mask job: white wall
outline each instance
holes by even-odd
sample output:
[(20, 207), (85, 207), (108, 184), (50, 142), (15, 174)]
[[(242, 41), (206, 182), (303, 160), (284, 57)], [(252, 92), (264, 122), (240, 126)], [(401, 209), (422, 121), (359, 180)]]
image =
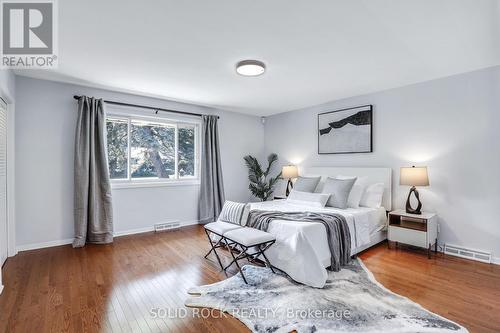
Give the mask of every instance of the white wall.
[[(17, 246), (22, 249), (59, 244), (70, 240), (73, 236), (73, 151), (76, 116), (76, 102), (72, 96), (81, 94), (137, 104), (142, 104), (201, 113), (212, 113), (220, 115), (219, 125), (222, 162), (226, 196), (228, 200), (247, 201), (251, 198), (247, 186), (247, 172), (242, 159), (247, 154), (261, 156), (264, 142), (264, 129), (259, 118), (197, 106), (79, 86), (21, 77), (16, 78), (16, 204)], [(154, 223), (173, 220), (179, 220), (184, 223), (194, 223), (197, 219), (197, 209), (199, 186), (190, 186), (114, 189), (112, 193), (115, 219), (115, 232), (119, 234), (133, 230), (146, 230), (151, 228)]]
[(15, 96), (15, 76), (11, 70), (0, 70), (0, 93), (2, 97), (8, 99), (7, 103), (13, 103)]
[[(265, 126), (265, 151), (278, 153), (282, 161), (307, 166), (370, 166), (391, 167), (393, 171), (393, 198), (395, 207), (403, 208), (409, 188), (405, 186), (398, 186), (400, 166), (428, 165), (431, 187), (419, 189), (425, 210), (434, 211), (439, 214), (441, 227), (440, 244), (444, 242), (492, 251), (500, 262), (500, 129), (500, 67), (496, 67), (381, 92), (340, 100), (309, 108), (268, 117)], [(317, 155), (317, 113), (364, 104), (374, 104), (374, 152), (366, 154)]]

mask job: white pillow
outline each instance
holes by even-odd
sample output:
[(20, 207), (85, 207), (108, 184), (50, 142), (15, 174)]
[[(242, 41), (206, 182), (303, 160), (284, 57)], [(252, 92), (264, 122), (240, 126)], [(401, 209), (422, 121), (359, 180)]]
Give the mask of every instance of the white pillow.
[(322, 193), (329, 193), (330, 197), (326, 205), (332, 207), (343, 209), (346, 209), (349, 195), (356, 180), (356, 178), (346, 179), (337, 179), (328, 177), (326, 180), (323, 188)]
[(297, 205), (305, 205), (311, 207), (320, 208), (324, 208), (331, 194), (317, 193), (304, 192), (292, 190), (289, 195), (286, 201), (289, 203)]
[(381, 207), (383, 194), (384, 192), (384, 184), (382, 183), (374, 183), (376, 184), (369, 185), (366, 189), (362, 197), (360, 202), (360, 206), (368, 207), (373, 208), (377, 208)]
[(311, 193), (315, 192), (315, 190), (317, 186), (321, 179), (321, 176), (317, 177), (301, 177), (299, 176), (296, 180), (293, 186), (294, 189), (301, 192), (307, 192)]
[(286, 189), (288, 181), (287, 179), (279, 179), (276, 184), (273, 191), (273, 196), (285, 196), (286, 192)]
[[(226, 200), (224, 204), (221, 212), (219, 216), (219, 220), (230, 223), (237, 224), (241, 225), (243, 216), (244, 215), (247, 204), (243, 203), (234, 202), (232, 201)], [(244, 222), (246, 225), (246, 220)]]
[(244, 208), (242, 216), (239, 224), (243, 226), (247, 226), (246, 225), (248, 218), (251, 206), (249, 203), (247, 203)]
[(352, 208), (359, 208), (360, 202), (363, 195), (365, 191), (366, 185), (366, 177), (345, 176), (339, 175), (335, 178), (338, 179), (352, 179), (357, 178), (356, 181), (353, 186), (349, 195), (347, 203), (347, 207)]

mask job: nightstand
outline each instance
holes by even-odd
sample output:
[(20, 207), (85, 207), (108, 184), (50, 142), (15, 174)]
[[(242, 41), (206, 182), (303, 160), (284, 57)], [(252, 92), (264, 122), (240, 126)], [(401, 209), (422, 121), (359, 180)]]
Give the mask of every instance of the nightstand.
[[(404, 210), (397, 210), (389, 213), (388, 220), (388, 240), (393, 242), (400, 243), (412, 245), (418, 247), (427, 248), (428, 258), (431, 258), (431, 249), (433, 245), (435, 246), (434, 250), (437, 254), (438, 223), (438, 219), (436, 213), (428, 213), (424, 212), (419, 215), (406, 213)], [(389, 242), (388, 243), (389, 249), (390, 247)]]

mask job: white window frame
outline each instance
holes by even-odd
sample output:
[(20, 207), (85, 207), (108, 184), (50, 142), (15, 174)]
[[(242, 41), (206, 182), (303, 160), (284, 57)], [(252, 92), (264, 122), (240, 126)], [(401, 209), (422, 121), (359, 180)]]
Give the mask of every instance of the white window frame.
[[(111, 119), (122, 120), (127, 121), (127, 129), (128, 133), (127, 140), (127, 178), (119, 179), (111, 179), (111, 183), (112, 189), (152, 187), (175, 186), (196, 186), (200, 184), (200, 171), (201, 121), (177, 118), (173, 118), (170, 116), (157, 115), (151, 116), (139, 112), (135, 113), (128, 110), (120, 110), (120, 108), (107, 108), (112, 110), (106, 113), (106, 120)], [(134, 120), (139, 121), (143, 121), (171, 126), (175, 128), (175, 179), (145, 178), (131, 178), (131, 138), (130, 134), (131, 130), (131, 124)], [(195, 165), (194, 176), (179, 177), (178, 172), (178, 129), (183, 126), (195, 127), (195, 146), (194, 153)]]

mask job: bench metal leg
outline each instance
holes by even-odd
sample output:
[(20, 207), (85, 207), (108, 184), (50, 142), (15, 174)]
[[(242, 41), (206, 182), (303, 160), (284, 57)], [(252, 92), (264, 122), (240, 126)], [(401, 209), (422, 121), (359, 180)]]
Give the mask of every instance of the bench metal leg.
[[(210, 246), (211, 244), (211, 249), (208, 251), (204, 257), (206, 260), (208, 256), (209, 256), (212, 251), (214, 251), (214, 245), (211, 239), (210, 236), (209, 231), (208, 233), (207, 229), (204, 229), (205, 232), (209, 241)], [(218, 245), (220, 243), (220, 239), (219, 241), (215, 245)]]
[[(234, 263), (237, 267), (240, 273), (245, 284), (249, 284), (247, 280), (238, 261), (246, 258), (255, 259), (262, 255), (265, 261), (266, 265), (270, 268), (273, 273), (275, 273), (274, 269), (269, 260), (265, 254), (265, 251), (276, 241), (271, 241), (259, 244), (253, 245), (251, 247), (247, 247), (230, 239), (213, 232), (209, 231), (205, 228), (205, 232), (212, 248), (209, 251), (205, 256), (206, 259), (209, 254), (213, 251), (222, 270), (225, 271)], [(226, 247), (230, 253), (233, 260), (226, 266), (224, 267), (216, 250), (218, 248), (223, 247), (222, 243), (225, 243)], [(211, 241), (210, 234), (213, 233), (221, 238), (215, 243)], [(257, 251), (253, 253), (246, 252), (251, 248), (256, 248)], [(240, 252), (236, 255), (234, 253), (238, 251)], [(239, 246), (241, 250), (238, 250), (238, 246)]]
[(209, 241), (211, 248), (207, 254), (205, 255), (205, 259), (207, 258), (209, 254), (213, 251), (221, 268), (221, 270), (224, 270), (224, 267), (216, 250), (217, 247), (220, 247), (220, 245), (219, 245), (223, 239), (223, 237), (219, 236), (220, 238), (216, 244), (214, 245), (210, 237), (210, 235), (207, 229), (204, 229)]
[[(249, 249), (247, 248), (246, 248), (240, 244), (235, 243), (231, 243), (235, 245), (232, 247), (228, 247), (228, 249), (232, 254), (234, 250), (239, 251), (238, 255), (227, 265), (224, 268), (224, 270), (227, 270), (235, 261), (247, 258), (251, 257), (250, 256), (246, 251)], [(237, 248), (238, 244), (240, 246), (241, 250), (238, 250)]]
[[(245, 259), (245, 258), (249, 259), (249, 258), (253, 259), (258, 258), (259, 255), (262, 255), (265, 261), (266, 265), (270, 268), (273, 273), (275, 273), (274, 268), (265, 254), (265, 252), (275, 241), (268, 242), (254, 245), (251, 247), (257, 249), (257, 251), (251, 254), (247, 252), (250, 247), (246, 247), (242, 245), (235, 242), (235, 247), (229, 247), (229, 250), (233, 259), (223, 270), (227, 270), (234, 262), (236, 264), (240, 272), (245, 283), (248, 284), (248, 283), (244, 275), (238, 262), (238, 260)], [(239, 245), (242, 251), (235, 257), (233, 250)]]
[[(248, 283), (243, 273), (239, 264), (238, 263), (237, 257), (235, 257), (233, 251), (230, 249), (229, 251), (232, 257), (233, 257), (233, 261), (236, 265), (237, 266), (242, 277), (245, 283), (245, 284), (249, 284)], [(243, 252), (239, 255), (238, 256), (239, 258), (242, 254), (245, 255), (246, 253), (246, 251), (241, 251)], [(225, 268), (227, 269), (229, 266)], [(232, 262), (231, 263), (232, 265)]]
[(259, 244), (258, 248), (260, 252), (264, 258), (266, 263), (273, 273), (275, 273), (274, 269), (264, 252), (268, 249), (271, 244), (262, 249), (260, 245)]

